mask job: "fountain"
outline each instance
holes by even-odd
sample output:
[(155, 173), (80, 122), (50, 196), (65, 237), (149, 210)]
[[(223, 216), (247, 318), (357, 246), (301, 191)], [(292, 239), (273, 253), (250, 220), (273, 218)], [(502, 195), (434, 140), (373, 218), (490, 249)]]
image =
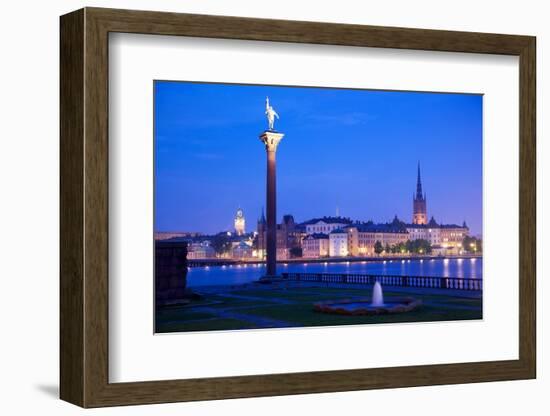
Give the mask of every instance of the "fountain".
[(379, 282), (377, 280), (374, 285), (372, 299), (371, 306), (376, 307), (381, 307), (385, 306), (384, 303), (383, 293), (382, 288)]
[(391, 314), (409, 312), (421, 305), (422, 301), (410, 297), (406, 297), (384, 300), (382, 286), (377, 280), (373, 287), (371, 299), (347, 299), (321, 302), (314, 304), (315, 311), (325, 313), (344, 315), (368, 315)]

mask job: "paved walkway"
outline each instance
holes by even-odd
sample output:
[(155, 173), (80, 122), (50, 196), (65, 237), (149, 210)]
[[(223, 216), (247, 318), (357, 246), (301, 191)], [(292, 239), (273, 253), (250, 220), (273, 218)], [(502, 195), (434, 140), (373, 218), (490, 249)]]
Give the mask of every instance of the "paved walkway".
[(234, 319), (247, 322), (259, 327), (291, 327), (296, 325), (294, 323), (253, 315), (238, 312), (239, 310), (252, 309), (251, 305), (246, 307), (235, 307), (230, 310), (221, 309), (206, 307), (199, 307), (194, 309), (194, 311), (209, 313), (217, 316), (217, 318), (226, 319)]
[(454, 304), (450, 302), (448, 303), (439, 302), (435, 301), (424, 301), (423, 304), (428, 306), (435, 307), (439, 307), (447, 309), (452, 309), (469, 310), (476, 311), (480, 309), (479, 307), (471, 305), (466, 305)]
[(271, 297), (269, 298), (253, 296), (245, 295), (239, 295), (229, 292), (222, 292), (217, 294), (217, 296), (246, 300), (264, 302), (270, 302), (276, 304), (291, 304), (296, 303), (286, 299)]
[[(249, 306), (233, 307), (230, 309), (214, 308), (206, 306), (198, 306), (192, 308), (193, 312), (206, 313), (213, 315), (213, 317), (193, 319), (187, 319), (183, 321), (187, 323), (192, 323), (216, 320), (221, 319), (233, 319), (246, 322), (254, 326), (261, 328), (292, 327), (296, 326), (295, 323), (249, 314), (238, 312), (248, 309), (257, 308), (257, 304), (253, 306)], [(180, 320), (172, 320), (164, 323), (167, 324), (173, 324), (183, 322)]]

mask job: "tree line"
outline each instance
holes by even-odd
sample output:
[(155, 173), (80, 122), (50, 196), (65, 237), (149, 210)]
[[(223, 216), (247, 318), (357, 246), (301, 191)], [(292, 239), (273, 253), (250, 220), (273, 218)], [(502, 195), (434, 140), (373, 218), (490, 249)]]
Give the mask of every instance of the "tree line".
[[(401, 253), (422, 254), (431, 254), (433, 250), (431, 243), (427, 240), (423, 239), (417, 239), (415, 240), (410, 240), (392, 245), (387, 244), (384, 246), (380, 241), (376, 241), (374, 245), (374, 251), (376, 254), (387, 253), (397, 254)], [(462, 251), (469, 253), (482, 253), (482, 240), (474, 237), (465, 236), (462, 242)]]

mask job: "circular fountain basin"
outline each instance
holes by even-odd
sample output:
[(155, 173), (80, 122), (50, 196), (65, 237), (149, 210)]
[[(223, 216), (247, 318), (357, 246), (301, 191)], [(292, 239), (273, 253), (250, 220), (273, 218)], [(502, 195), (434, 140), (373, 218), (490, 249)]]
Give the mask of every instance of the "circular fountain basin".
[(389, 299), (381, 305), (373, 305), (371, 299), (347, 299), (321, 302), (314, 304), (314, 310), (318, 312), (343, 315), (369, 315), (388, 314), (403, 313), (412, 311), (422, 304), (421, 300), (408, 297)]

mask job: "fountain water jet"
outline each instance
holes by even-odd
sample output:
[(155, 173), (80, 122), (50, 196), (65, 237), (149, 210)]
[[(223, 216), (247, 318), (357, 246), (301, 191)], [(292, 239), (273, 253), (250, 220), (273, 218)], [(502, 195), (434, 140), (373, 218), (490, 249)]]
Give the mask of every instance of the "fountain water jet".
[(381, 284), (377, 280), (374, 285), (372, 299), (359, 299), (355, 298), (320, 302), (314, 304), (314, 310), (318, 312), (342, 315), (369, 315), (392, 314), (409, 312), (415, 309), (422, 304), (421, 300), (416, 299), (409, 297), (395, 298), (391, 298), (385, 303)]
[(377, 280), (374, 285), (371, 306), (376, 307), (380, 307), (384, 306), (383, 290), (379, 282)]

